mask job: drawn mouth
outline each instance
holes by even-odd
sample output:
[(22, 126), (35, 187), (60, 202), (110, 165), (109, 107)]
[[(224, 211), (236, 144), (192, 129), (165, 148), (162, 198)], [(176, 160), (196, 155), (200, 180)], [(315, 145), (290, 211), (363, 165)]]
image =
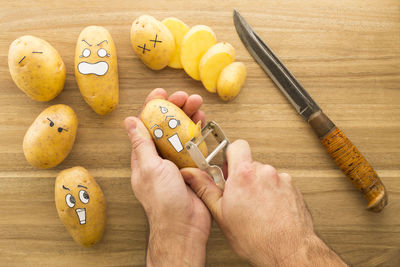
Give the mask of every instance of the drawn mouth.
[(81, 225), (84, 224), (86, 224), (86, 212), (85, 208), (79, 208), (75, 210), (77, 214)]
[(101, 76), (106, 74), (108, 70), (109, 67), (107, 62), (103, 61), (98, 61), (100, 62), (92, 63), (84, 62), (80, 62), (77, 67), (78, 67), (78, 71), (82, 74), (86, 75), (87, 74), (93, 74)]
[(177, 152), (179, 152), (183, 150), (183, 146), (178, 135), (176, 134), (178, 133), (175, 134), (168, 138), (168, 140)]

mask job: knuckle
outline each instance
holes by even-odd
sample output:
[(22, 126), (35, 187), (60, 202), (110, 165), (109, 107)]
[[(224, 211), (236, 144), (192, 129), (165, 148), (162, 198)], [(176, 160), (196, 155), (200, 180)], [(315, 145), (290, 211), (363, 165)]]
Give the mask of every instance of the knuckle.
[(243, 162), (237, 166), (236, 169), (236, 175), (243, 178), (248, 178), (252, 177), (254, 173), (253, 168), (253, 164), (249, 162)]
[(278, 175), (277, 170), (272, 166), (267, 164), (262, 166), (262, 171), (265, 175), (273, 177), (277, 177)]

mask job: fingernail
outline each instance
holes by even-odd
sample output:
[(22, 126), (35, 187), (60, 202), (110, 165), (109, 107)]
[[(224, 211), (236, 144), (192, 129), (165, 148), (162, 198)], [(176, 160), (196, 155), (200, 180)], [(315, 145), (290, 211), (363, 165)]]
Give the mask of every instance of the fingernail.
[(131, 118), (127, 118), (125, 122), (126, 122), (126, 128), (129, 133), (132, 134), (134, 133), (137, 127), (137, 123), (136, 123), (135, 119)]

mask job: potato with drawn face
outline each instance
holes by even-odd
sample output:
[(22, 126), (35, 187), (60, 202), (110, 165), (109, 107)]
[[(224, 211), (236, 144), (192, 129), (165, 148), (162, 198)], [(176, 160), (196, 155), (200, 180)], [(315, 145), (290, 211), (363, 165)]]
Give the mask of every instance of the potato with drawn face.
[[(168, 101), (160, 99), (155, 99), (148, 102), (142, 112), (141, 119), (148, 130), (154, 141), (158, 150), (164, 159), (172, 160), (179, 168), (190, 167), (197, 167), (186, 149), (184, 145), (194, 137), (199, 138), (201, 137), (201, 120), (196, 124), (177, 106)], [(208, 154), (207, 147), (204, 141), (199, 144), (199, 149), (206, 158)]]
[(23, 145), (24, 154), (28, 162), (35, 167), (44, 169), (54, 167), (63, 161), (68, 155), (71, 150), (74, 143), (78, 124), (77, 116), (70, 106), (60, 104), (49, 107), (42, 111), (29, 128), (24, 136)]
[(33, 100), (42, 101), (48, 101), (54, 98), (63, 90), (66, 76), (66, 69), (63, 61), (56, 49), (51, 46), (48, 42), (34, 36), (27, 35), (18, 38), (10, 45), (8, 57), (8, 63), (11, 76), (16, 85)]
[(100, 115), (104, 115), (115, 109), (118, 104), (119, 92), (117, 57), (116, 49), (112, 38), (110, 34), (105, 28), (98, 26), (90, 26), (83, 29), (78, 38), (75, 53), (75, 75), (81, 93), (85, 100), (94, 111)]
[(102, 238), (106, 224), (106, 202), (101, 188), (90, 174), (85, 168), (79, 166), (61, 171), (56, 178), (55, 187), (55, 201), (58, 214), (60, 218), (75, 241), (81, 245), (87, 247), (95, 244)]

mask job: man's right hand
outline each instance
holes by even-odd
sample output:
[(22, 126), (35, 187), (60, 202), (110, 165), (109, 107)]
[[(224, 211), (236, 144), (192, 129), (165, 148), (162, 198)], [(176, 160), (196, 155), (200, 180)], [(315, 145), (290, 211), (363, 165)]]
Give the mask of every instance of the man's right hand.
[(193, 168), (182, 169), (181, 172), (185, 180), (207, 206), (234, 250), (240, 256), (258, 266), (346, 266), (335, 253), (328, 248), (314, 233), (311, 215), (307, 209), (301, 194), (292, 181), (291, 176), (285, 173), (278, 174), (272, 166), (253, 161), (248, 143), (243, 140), (238, 140), (227, 147), (227, 166), (228, 176), (224, 191), (218, 188), (206, 172)]

